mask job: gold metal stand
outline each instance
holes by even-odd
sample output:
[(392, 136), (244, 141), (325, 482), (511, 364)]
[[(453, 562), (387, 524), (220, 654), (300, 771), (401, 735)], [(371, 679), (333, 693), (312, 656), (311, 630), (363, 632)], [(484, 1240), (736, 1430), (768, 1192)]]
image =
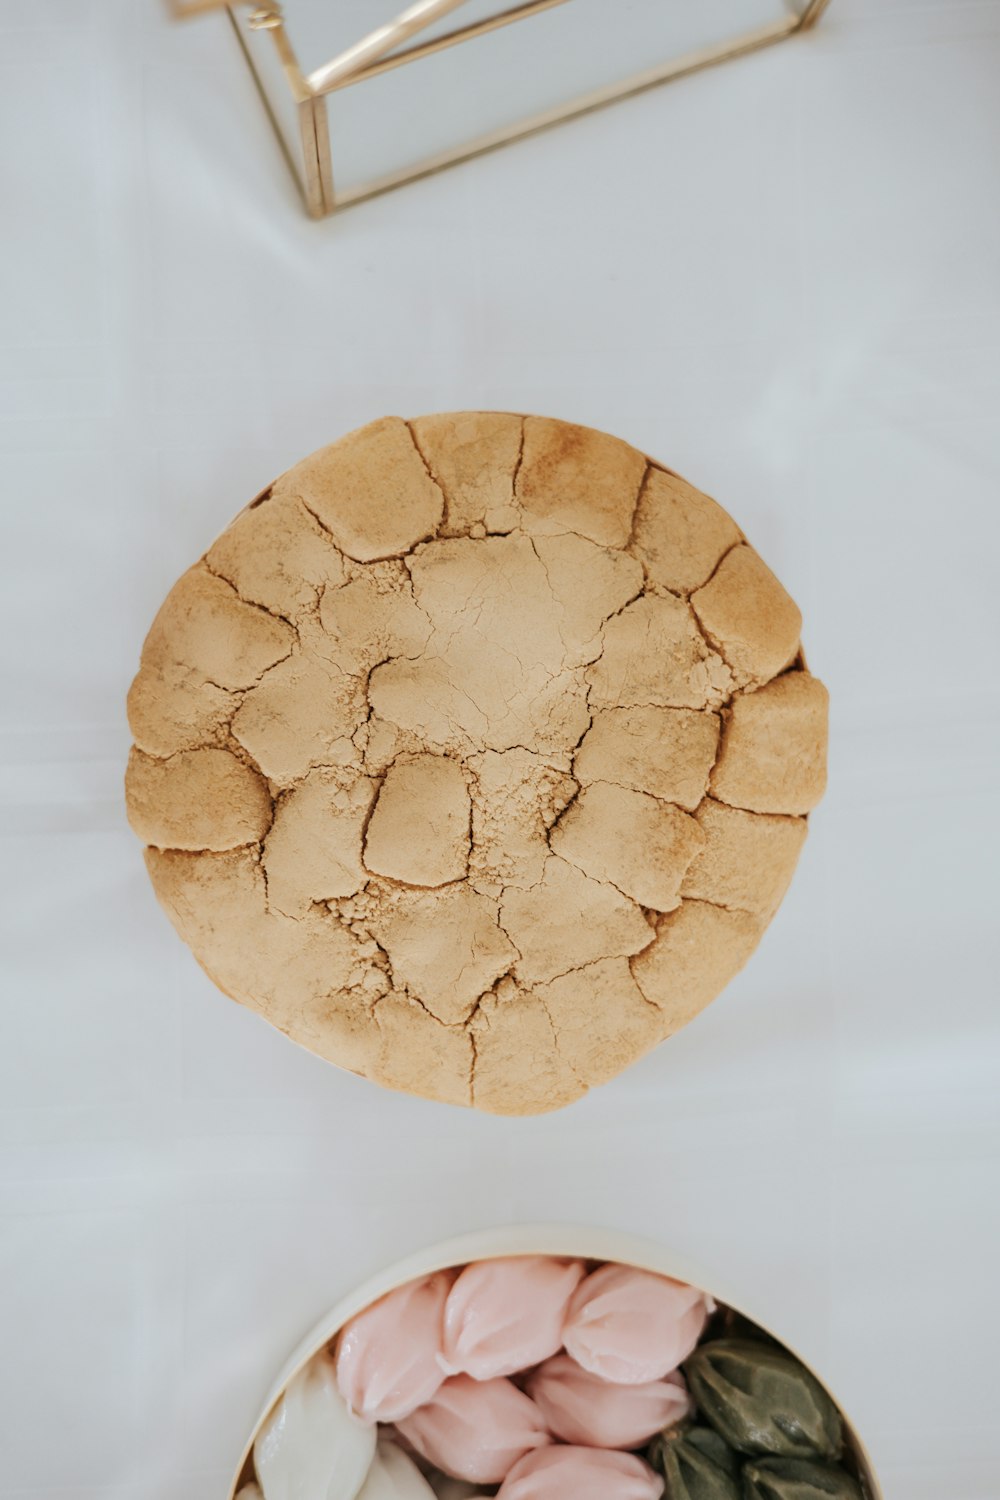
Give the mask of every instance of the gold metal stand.
[[(726, 41), (707, 46), (467, 142), (413, 165), (348, 189), (335, 190), (326, 98), (329, 94), (555, 8), (570, 0), (524, 0), (494, 15), (427, 40), (408, 43), (428, 27), (462, 6), (467, 0), (418, 0), (396, 17), (309, 74), (304, 73), (289, 37), (280, 3), (252, 5), (221, 0), (167, 0), (173, 15), (183, 17), (225, 9), (310, 216), (320, 218), (570, 120), (673, 80), (783, 41), (815, 25), (830, 0), (801, 0), (787, 16)], [(273, 57), (287, 85), (298, 124), (297, 138), (286, 135), (254, 41), (257, 33), (266, 33), (273, 48)]]

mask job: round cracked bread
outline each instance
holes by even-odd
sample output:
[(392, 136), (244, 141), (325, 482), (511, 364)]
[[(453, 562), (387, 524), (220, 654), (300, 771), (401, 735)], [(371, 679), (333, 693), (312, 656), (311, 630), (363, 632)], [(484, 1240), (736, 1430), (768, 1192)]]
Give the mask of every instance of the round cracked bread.
[(716, 502), (617, 438), (555, 420), (493, 412), (377, 421), (302, 461), (248, 507), (172, 589), (151, 627), (128, 704), (135, 742), (127, 774), (127, 804), (158, 898), (214, 983), (316, 1054), (389, 1087), (498, 1113), (529, 1114), (560, 1107), (610, 1078), (697, 1014), (745, 963), (786, 891), (825, 778), (827, 691), (802, 665), (799, 609)]

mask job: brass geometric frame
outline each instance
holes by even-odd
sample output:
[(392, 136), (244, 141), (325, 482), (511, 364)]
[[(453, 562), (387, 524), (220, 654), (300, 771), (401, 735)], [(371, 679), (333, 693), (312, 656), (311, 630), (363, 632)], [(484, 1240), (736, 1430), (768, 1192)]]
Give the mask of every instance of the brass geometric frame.
[[(354, 187), (338, 190), (334, 178), (327, 95), (567, 3), (563, 0), (523, 0), (494, 15), (427, 40), (408, 43), (422, 31), (463, 4), (467, 0), (416, 0), (402, 13), (311, 73), (304, 73), (290, 39), (280, 3), (259, 4), (248, 10), (248, 0), (167, 0), (173, 15), (184, 17), (224, 8), (311, 217), (320, 218), (529, 136), (673, 80), (783, 41), (814, 26), (831, 0), (798, 0), (799, 9), (739, 36), (697, 50), (457, 146), (414, 165)], [(297, 139), (290, 143), (281, 129), (279, 113), (255, 50), (265, 33), (286, 83), (297, 118)]]

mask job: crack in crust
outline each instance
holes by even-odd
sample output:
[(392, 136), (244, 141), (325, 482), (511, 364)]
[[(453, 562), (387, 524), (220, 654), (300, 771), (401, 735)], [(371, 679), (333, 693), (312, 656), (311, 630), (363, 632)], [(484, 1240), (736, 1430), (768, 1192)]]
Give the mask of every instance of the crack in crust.
[(826, 693), (801, 660), (798, 610), (725, 512), (700, 491), (615, 438), (558, 421), (496, 412), (378, 421), (298, 465), (250, 504), (172, 591), (152, 626), (129, 702), (135, 744), (126, 781), (129, 810), (161, 902), (217, 985), (322, 1056), (392, 1087), (501, 1113), (534, 1113), (560, 1106), (614, 1075), (706, 1005), (746, 960), (785, 893), (823, 782)]

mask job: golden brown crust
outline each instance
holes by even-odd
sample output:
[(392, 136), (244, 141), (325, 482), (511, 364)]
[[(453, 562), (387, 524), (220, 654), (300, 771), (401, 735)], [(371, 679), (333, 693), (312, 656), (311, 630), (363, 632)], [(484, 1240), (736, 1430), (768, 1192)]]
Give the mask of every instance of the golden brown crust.
[(677, 594), (688, 594), (706, 583), (727, 551), (741, 540), (741, 533), (732, 518), (712, 499), (688, 484), (678, 476), (658, 468), (650, 467), (636, 513), (631, 552), (643, 564), (651, 582)]
[(369, 871), (415, 887), (437, 887), (465, 878), (469, 854), (470, 803), (463, 769), (456, 761), (443, 756), (425, 755), (393, 764), (384, 776), (364, 840), (364, 865)]
[(362, 563), (405, 555), (420, 542), (435, 535), (443, 517), (444, 501), (440, 487), (432, 480), (405, 423), (393, 416), (369, 424), (297, 464), (275, 484), (275, 497), (295, 496), (313, 515), (345, 556)]
[(554, 829), (551, 842), (554, 852), (600, 883), (610, 885), (641, 907), (668, 912), (678, 904), (681, 884), (689, 865), (704, 842), (704, 836), (695, 818), (656, 797), (601, 780), (585, 787)]
[(446, 514), (438, 534), (442, 536), (467, 536), (473, 527), (481, 527), (483, 534), (506, 534), (518, 524), (518, 512), (514, 504), (514, 477), (518, 464), (522, 439), (522, 418), (510, 413), (440, 413), (417, 419), (410, 424), (414, 438), (429, 471), (446, 498)]
[(583, 785), (598, 781), (612, 782), (692, 811), (699, 805), (707, 790), (708, 778), (717, 757), (721, 723), (718, 714), (686, 709), (637, 706), (596, 711), (574, 759), (574, 776)]
[(753, 914), (686, 899), (677, 910), (663, 917), (658, 925), (656, 942), (631, 962), (631, 971), (643, 996), (661, 1012), (663, 1036), (671, 1035), (695, 1017), (743, 967), (757, 945), (765, 924)]
[(368, 877), (362, 859), (362, 838), (378, 789), (375, 780), (328, 768), (308, 771), (299, 782), (278, 799), (272, 824), (262, 844), (262, 865), (266, 878), (270, 908), (296, 918), (305, 914), (314, 904), (355, 896)]
[(686, 871), (681, 896), (757, 914), (768, 922), (777, 909), (791, 881), (806, 836), (807, 826), (805, 817), (773, 816), (748, 812), (706, 799), (695, 814), (706, 840)]
[(461, 413), (373, 423), (297, 465), (239, 517), (173, 588), (152, 626), (128, 706), (135, 739), (126, 796), (156, 890), (176, 927), (218, 986), (317, 1054), (391, 1087), (510, 1115), (556, 1108), (617, 1073), (705, 1005), (748, 957), (788, 884), (823, 776), (825, 691), (797, 668), (799, 611), (719, 506), (618, 439), (558, 421), (499, 413)]
[(559, 1050), (554, 1024), (541, 994), (520, 989), (511, 981), (484, 997), (468, 1028), (473, 1050), (470, 1103), (490, 1113), (515, 1116), (545, 1113), (574, 1101), (586, 1093), (587, 1085), (577, 1077)]
[(223, 691), (236, 692), (254, 687), (268, 670), (290, 655), (296, 638), (290, 624), (240, 597), (233, 586), (200, 563), (181, 576), (157, 614), (142, 650), (143, 666), (164, 670), (180, 668)]
[(711, 777), (712, 795), (719, 801), (754, 812), (796, 815), (807, 813), (815, 807), (825, 791), (828, 694), (822, 683), (803, 670), (786, 674), (754, 691), (735, 698), (729, 712), (718, 760)]
[(725, 554), (708, 583), (691, 595), (691, 603), (705, 636), (713, 642), (733, 672), (734, 679), (740, 688), (767, 682), (787, 667), (796, 657), (800, 648), (801, 615), (793, 600), (751, 547), (743, 543)]
[(576, 533), (602, 546), (623, 548), (627, 544), (647, 464), (643, 456), (621, 440), (595, 430), (547, 418), (527, 417), (524, 421), (523, 451), (514, 493), (524, 512), (522, 524), (531, 534)]
[(288, 620), (317, 601), (327, 586), (338, 587), (345, 579), (344, 557), (321, 526), (300, 501), (289, 495), (269, 495), (241, 512), (208, 551), (205, 561), (209, 569), (232, 586), (240, 598)]
[(130, 825), (144, 843), (161, 848), (219, 852), (262, 841), (271, 825), (272, 804), (266, 781), (256, 770), (237, 759), (231, 752), (218, 746), (182, 751), (162, 760), (133, 747), (126, 772), (126, 794)]

